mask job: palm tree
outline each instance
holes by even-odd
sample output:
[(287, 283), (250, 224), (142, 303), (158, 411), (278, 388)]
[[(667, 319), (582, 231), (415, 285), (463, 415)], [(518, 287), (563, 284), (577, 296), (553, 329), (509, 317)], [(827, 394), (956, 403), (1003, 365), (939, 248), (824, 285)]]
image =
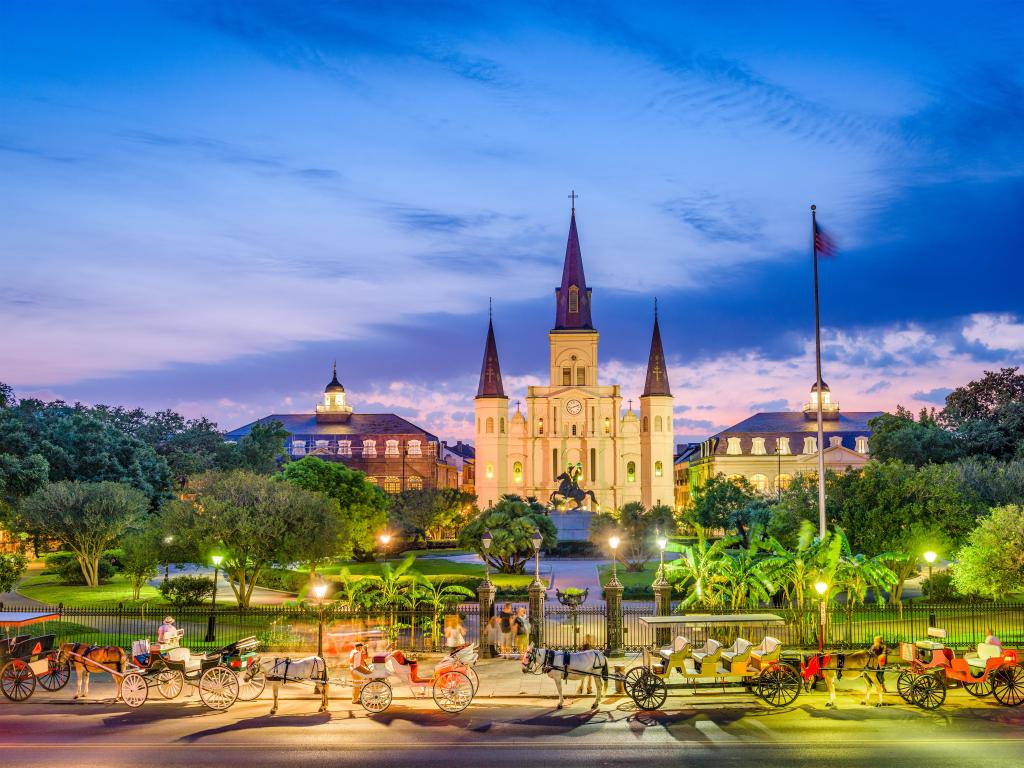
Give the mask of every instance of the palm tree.
[(683, 588), (692, 583), (693, 589), (682, 602), (680, 607), (688, 607), (695, 605), (710, 607), (721, 605), (724, 601), (724, 595), (719, 574), (721, 570), (724, 550), (734, 540), (725, 538), (709, 543), (698, 527), (698, 540), (695, 544), (683, 546), (681, 551), (682, 557), (665, 564), (665, 578)]
[(732, 553), (726, 553), (722, 559), (718, 575), (722, 581), (730, 599), (730, 608), (755, 607), (771, 599), (770, 581), (766, 573), (765, 558), (758, 555), (763, 546), (755, 540), (748, 545)]
[(898, 582), (898, 576), (886, 563), (899, 560), (902, 556), (894, 552), (886, 552), (870, 557), (861, 553), (853, 554), (844, 531), (837, 528), (834, 534), (841, 542), (840, 556), (835, 573), (835, 579), (846, 592), (848, 605), (864, 604), (868, 590), (872, 591), (877, 602), (885, 603), (885, 593), (893, 590)]
[(431, 628), (431, 635), (435, 649), (438, 645), (439, 631), (439, 616), (449, 610), (464, 598), (471, 598), (475, 597), (474, 593), (466, 587), (455, 584), (446, 584), (444, 578), (432, 581), (426, 578), (420, 583), (422, 600), (432, 609)]
[(395, 566), (387, 562), (382, 563), (380, 577), (366, 577), (358, 581), (354, 588), (357, 599), (363, 600), (372, 607), (384, 609), (387, 613), (391, 632), (397, 632), (397, 612), (400, 607), (409, 606), (409, 592), (415, 586), (416, 575), (410, 571), (415, 561), (415, 555), (408, 555), (402, 562)]

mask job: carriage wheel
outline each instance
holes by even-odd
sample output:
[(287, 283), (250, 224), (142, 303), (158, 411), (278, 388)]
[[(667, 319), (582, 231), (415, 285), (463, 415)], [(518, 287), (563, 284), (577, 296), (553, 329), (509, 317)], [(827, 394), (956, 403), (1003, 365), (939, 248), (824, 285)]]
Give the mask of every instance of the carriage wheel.
[(165, 699), (173, 699), (179, 696), (183, 692), (185, 681), (183, 673), (179, 670), (171, 669), (164, 669), (157, 674), (156, 678), (158, 690)]
[(632, 700), (639, 709), (647, 711), (658, 710), (663, 706), (667, 698), (668, 692), (667, 685), (663, 679), (648, 670), (644, 669), (642, 674), (636, 677), (631, 690), (627, 689)]
[(390, 705), (392, 700), (392, 690), (389, 684), (382, 680), (372, 680), (362, 686), (359, 698), (361, 704), (366, 711), (370, 713), (377, 713), (385, 711)]
[(915, 677), (912, 684), (911, 696), (913, 703), (925, 710), (934, 710), (942, 705), (946, 697), (945, 681), (935, 674), (922, 674)]
[(19, 702), (28, 699), (34, 692), (36, 685), (36, 677), (27, 663), (19, 659), (14, 659), (7, 662), (0, 671), (0, 689), (6, 698), (12, 701)]
[(467, 666), (459, 670), (468, 676), (473, 686), (474, 694), (479, 691), (479, 677), (476, 671), (473, 667)]
[(783, 707), (788, 706), (796, 700), (802, 689), (803, 682), (800, 672), (790, 665), (785, 663), (778, 663), (765, 670), (757, 677), (754, 692), (767, 703), (774, 707)]
[(912, 691), (915, 674), (908, 670), (900, 672), (897, 681), (897, 690), (899, 694), (907, 704), (915, 704), (912, 695)]
[(66, 659), (62, 661), (59, 658), (59, 652), (53, 652), (47, 657), (48, 663), (48, 671), (38, 676), (39, 682), (46, 691), (58, 691), (64, 688), (70, 680), (71, 674), (71, 665), (70, 660)]
[(1024, 667), (1014, 665), (1002, 667), (994, 671), (990, 677), (992, 681), (992, 690), (995, 697), (1000, 703), (1006, 706), (1020, 706), (1024, 701)]
[(240, 671), (237, 674), (239, 686), (238, 699), (244, 701), (251, 701), (256, 699), (263, 693), (266, 683), (266, 676), (263, 670), (257, 665), (253, 665), (249, 669)]
[(460, 671), (448, 671), (443, 673), (434, 680), (432, 688), (434, 702), (440, 709), (451, 714), (463, 711), (471, 702), (475, 693), (475, 689), (468, 675)]
[(199, 689), (200, 697), (204, 704), (213, 710), (225, 710), (234, 704), (239, 694), (239, 683), (236, 674), (227, 668), (218, 666), (210, 668), (201, 675), (199, 682)]
[(623, 678), (623, 686), (626, 694), (633, 698), (632, 690), (635, 684), (649, 672), (648, 668), (640, 666), (641, 667), (635, 667), (627, 671)]
[(140, 674), (136, 672), (132, 672), (125, 675), (122, 680), (120, 689), (121, 697), (125, 704), (131, 708), (137, 708), (143, 705), (148, 697), (148, 685), (146, 679)]
[(980, 682), (973, 683), (969, 682), (963, 682), (962, 686), (967, 693), (975, 697), (981, 698), (989, 696), (993, 693), (994, 681), (993, 676), (989, 676), (988, 678)]

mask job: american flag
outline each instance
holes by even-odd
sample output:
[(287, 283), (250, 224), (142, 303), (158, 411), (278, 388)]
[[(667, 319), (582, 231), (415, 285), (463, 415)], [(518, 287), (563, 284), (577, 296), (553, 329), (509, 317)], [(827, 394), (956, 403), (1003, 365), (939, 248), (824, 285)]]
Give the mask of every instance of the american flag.
[(835, 243), (829, 235), (815, 222), (814, 237), (814, 247), (817, 253), (823, 257), (830, 257), (835, 255), (837, 249)]

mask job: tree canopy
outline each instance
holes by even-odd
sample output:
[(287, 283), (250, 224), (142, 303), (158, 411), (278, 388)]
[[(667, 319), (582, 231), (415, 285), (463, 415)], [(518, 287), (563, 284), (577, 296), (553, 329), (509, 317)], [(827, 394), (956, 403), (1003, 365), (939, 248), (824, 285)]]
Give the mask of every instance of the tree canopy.
[(961, 451), (954, 434), (940, 426), (934, 414), (922, 409), (917, 421), (909, 410), (898, 406), (895, 414), (886, 413), (871, 420), (868, 424), (873, 431), (870, 440), (871, 457), (880, 461), (896, 460), (916, 466), (932, 463), (943, 463), (957, 459)]
[(308, 456), (286, 465), (279, 477), (286, 482), (309, 491), (320, 493), (336, 501), (339, 511), (335, 523), (323, 532), (322, 541), (304, 557), (314, 571), (318, 561), (334, 556), (351, 557), (356, 553), (373, 552), (376, 536), (386, 527), (387, 519), (388, 497), (379, 487), (367, 481), (365, 474), (336, 462), (328, 462), (316, 457)]
[(1016, 505), (1007, 505), (992, 509), (988, 515), (980, 519), (978, 525), (968, 537), (967, 544), (958, 551), (953, 569), (953, 582), (957, 589), (963, 594), (978, 594), (992, 598), (1005, 598), (1014, 593), (1024, 592), (1024, 508)]
[(632, 571), (642, 571), (645, 563), (657, 555), (656, 540), (659, 531), (667, 537), (675, 533), (675, 523), (672, 509), (665, 505), (657, 505), (649, 509), (639, 502), (632, 502), (624, 505), (621, 509), (595, 514), (591, 520), (590, 529), (590, 539), (596, 544), (605, 546), (609, 537), (613, 534), (618, 535), (622, 541), (621, 555), (628, 569)]
[(104, 551), (114, 545), (123, 534), (142, 525), (148, 506), (148, 500), (142, 492), (125, 484), (112, 482), (86, 483), (74, 481), (63, 481), (43, 486), (20, 505), (18, 512), (21, 524), (28, 531), (57, 540), (75, 554), (87, 585), (96, 586), (99, 582), (99, 561)]
[(437, 535), (446, 530), (457, 530), (474, 510), (474, 497), (457, 489), (444, 489), (416, 489), (406, 490), (392, 497), (390, 511), (388, 516), (391, 529), (408, 542), (422, 542), (431, 534)]
[(744, 546), (748, 546), (751, 527), (762, 527), (768, 523), (767, 506), (744, 477), (728, 478), (722, 474), (718, 474), (699, 487), (693, 497), (693, 506), (690, 514), (694, 523), (701, 526), (708, 532), (716, 530), (735, 532)]
[[(494, 506), (480, 512), (467, 523), (460, 533), (458, 541), (461, 547), (472, 549), (487, 559), (492, 567), (503, 573), (522, 573), (525, 564), (533, 556), (532, 535), (539, 530), (542, 536), (542, 548), (549, 549), (557, 544), (557, 532), (554, 524), (541, 504), (535, 499), (526, 500), (514, 495), (505, 495)], [(481, 542), (483, 534), (488, 531), (492, 535), (492, 545), (486, 552)]]

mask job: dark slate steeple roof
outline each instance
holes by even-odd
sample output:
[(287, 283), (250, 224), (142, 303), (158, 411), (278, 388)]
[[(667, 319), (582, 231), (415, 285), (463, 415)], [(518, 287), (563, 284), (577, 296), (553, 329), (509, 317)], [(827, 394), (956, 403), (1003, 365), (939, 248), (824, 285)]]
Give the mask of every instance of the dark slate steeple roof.
[(644, 391), (642, 396), (663, 395), (671, 396), (671, 392), (667, 372), (656, 307), (655, 308), (654, 324)]
[(500, 368), (493, 327), (493, 321), (489, 319), (488, 331), (477, 393), (476, 397), (493, 397), (502, 398), (506, 397), (503, 389)]
[[(591, 296), (586, 284), (573, 207), (564, 262), (561, 286), (556, 291), (556, 320), (554, 330), (593, 330), (591, 314)], [(576, 289), (578, 300), (577, 312), (570, 312), (570, 290), (574, 285)]]
[(336, 360), (333, 366), (332, 375), (332, 379), (326, 387), (325, 389), (325, 393), (345, 392), (343, 385), (339, 381), (337, 377), (336, 366)]

